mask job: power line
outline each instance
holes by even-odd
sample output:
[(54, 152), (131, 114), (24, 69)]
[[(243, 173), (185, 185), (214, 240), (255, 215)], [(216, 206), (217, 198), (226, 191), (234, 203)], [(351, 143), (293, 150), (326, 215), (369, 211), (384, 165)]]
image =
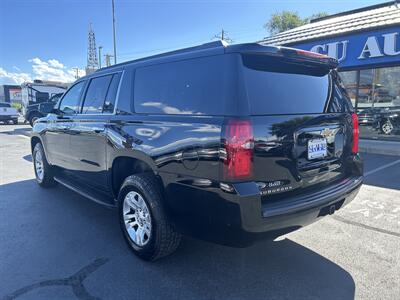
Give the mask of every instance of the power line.
[[(170, 47), (165, 47), (153, 49), (148, 49), (137, 51), (133, 51), (118, 53), (119, 57), (123, 57), (125, 61), (132, 59), (136, 59), (142, 57), (155, 54), (166, 51), (171, 51), (182, 48), (200, 44), (208, 42), (204, 39), (175, 45)], [(257, 33), (250, 30), (242, 30), (242, 34), (235, 35), (241, 40), (245, 39), (256, 40), (260, 40), (265, 36), (261, 33)], [(228, 31), (223, 30), (213, 37), (214, 38), (222, 39), (222, 32), (223, 31), (223, 37), (226, 42), (228, 38), (230, 44), (234, 41), (227, 36)]]

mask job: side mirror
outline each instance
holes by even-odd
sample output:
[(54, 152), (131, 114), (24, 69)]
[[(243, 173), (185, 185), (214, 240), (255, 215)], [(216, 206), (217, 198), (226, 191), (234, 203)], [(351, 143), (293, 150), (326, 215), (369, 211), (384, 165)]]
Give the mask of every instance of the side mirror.
[(57, 115), (58, 116), (62, 116), (63, 115), (63, 111), (62, 111), (57, 108), (53, 108), (51, 111), (51, 113)]

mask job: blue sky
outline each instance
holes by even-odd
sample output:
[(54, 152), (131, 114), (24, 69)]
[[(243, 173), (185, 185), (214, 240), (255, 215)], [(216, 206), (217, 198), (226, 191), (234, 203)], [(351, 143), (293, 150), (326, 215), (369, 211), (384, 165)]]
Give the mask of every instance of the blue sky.
[[(117, 50), (119, 62), (210, 41), (212, 36), (224, 28), (235, 43), (256, 41), (269, 34), (262, 26), (273, 13), (285, 10), (296, 11), (303, 17), (322, 11), (331, 14), (384, 2), (375, 0), (314, 0), (230, 1), (151, 1), (115, 0), (117, 25)], [(0, 84), (17, 82), (37, 78), (48, 79), (73, 80), (73, 67), (85, 68), (86, 63), (87, 39), (88, 28), (90, 21), (95, 31), (97, 45), (103, 45), (103, 54), (112, 52), (111, 0), (0, 0)]]

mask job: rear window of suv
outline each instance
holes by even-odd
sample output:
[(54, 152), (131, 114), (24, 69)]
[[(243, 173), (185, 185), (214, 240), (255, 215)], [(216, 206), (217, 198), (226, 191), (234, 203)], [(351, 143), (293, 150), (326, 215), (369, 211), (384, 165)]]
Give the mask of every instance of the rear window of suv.
[(297, 65), (282, 62), (280, 63), (275, 61), (265, 65), (265, 67), (257, 69), (245, 66), (243, 72), (251, 115), (274, 114), (292, 114), (315, 113), (323, 113), (329, 94), (330, 78), (327, 72), (314, 72), (305, 66)]
[(218, 55), (214, 56), (178, 61), (169, 63), (164, 63), (136, 69), (134, 83), (134, 104), (135, 112), (139, 113), (160, 114), (209, 115), (221, 115), (228, 114), (231, 109), (227, 105), (227, 100), (233, 92), (231, 78), (236, 74), (229, 69), (235, 64), (229, 64), (230, 60), (229, 55)]

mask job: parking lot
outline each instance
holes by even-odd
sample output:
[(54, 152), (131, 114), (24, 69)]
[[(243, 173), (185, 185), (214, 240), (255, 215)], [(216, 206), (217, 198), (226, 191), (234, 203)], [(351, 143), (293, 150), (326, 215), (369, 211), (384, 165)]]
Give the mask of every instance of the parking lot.
[(13, 126), (0, 126), (0, 299), (222, 299), (399, 299), (400, 290), (400, 157), (366, 154), (362, 154), (365, 164), (365, 184), (357, 197), (353, 202), (337, 213), (298, 231), (287, 235), (274, 242), (261, 242), (249, 248), (239, 249), (220, 246), (184, 237), (180, 247), (175, 254), (154, 263), (146, 263), (135, 257), (125, 244), (120, 232), (116, 211), (102, 207), (61, 186), (51, 189), (42, 189), (35, 183), (28, 136), (23, 135), (28, 127), (23, 125)]

